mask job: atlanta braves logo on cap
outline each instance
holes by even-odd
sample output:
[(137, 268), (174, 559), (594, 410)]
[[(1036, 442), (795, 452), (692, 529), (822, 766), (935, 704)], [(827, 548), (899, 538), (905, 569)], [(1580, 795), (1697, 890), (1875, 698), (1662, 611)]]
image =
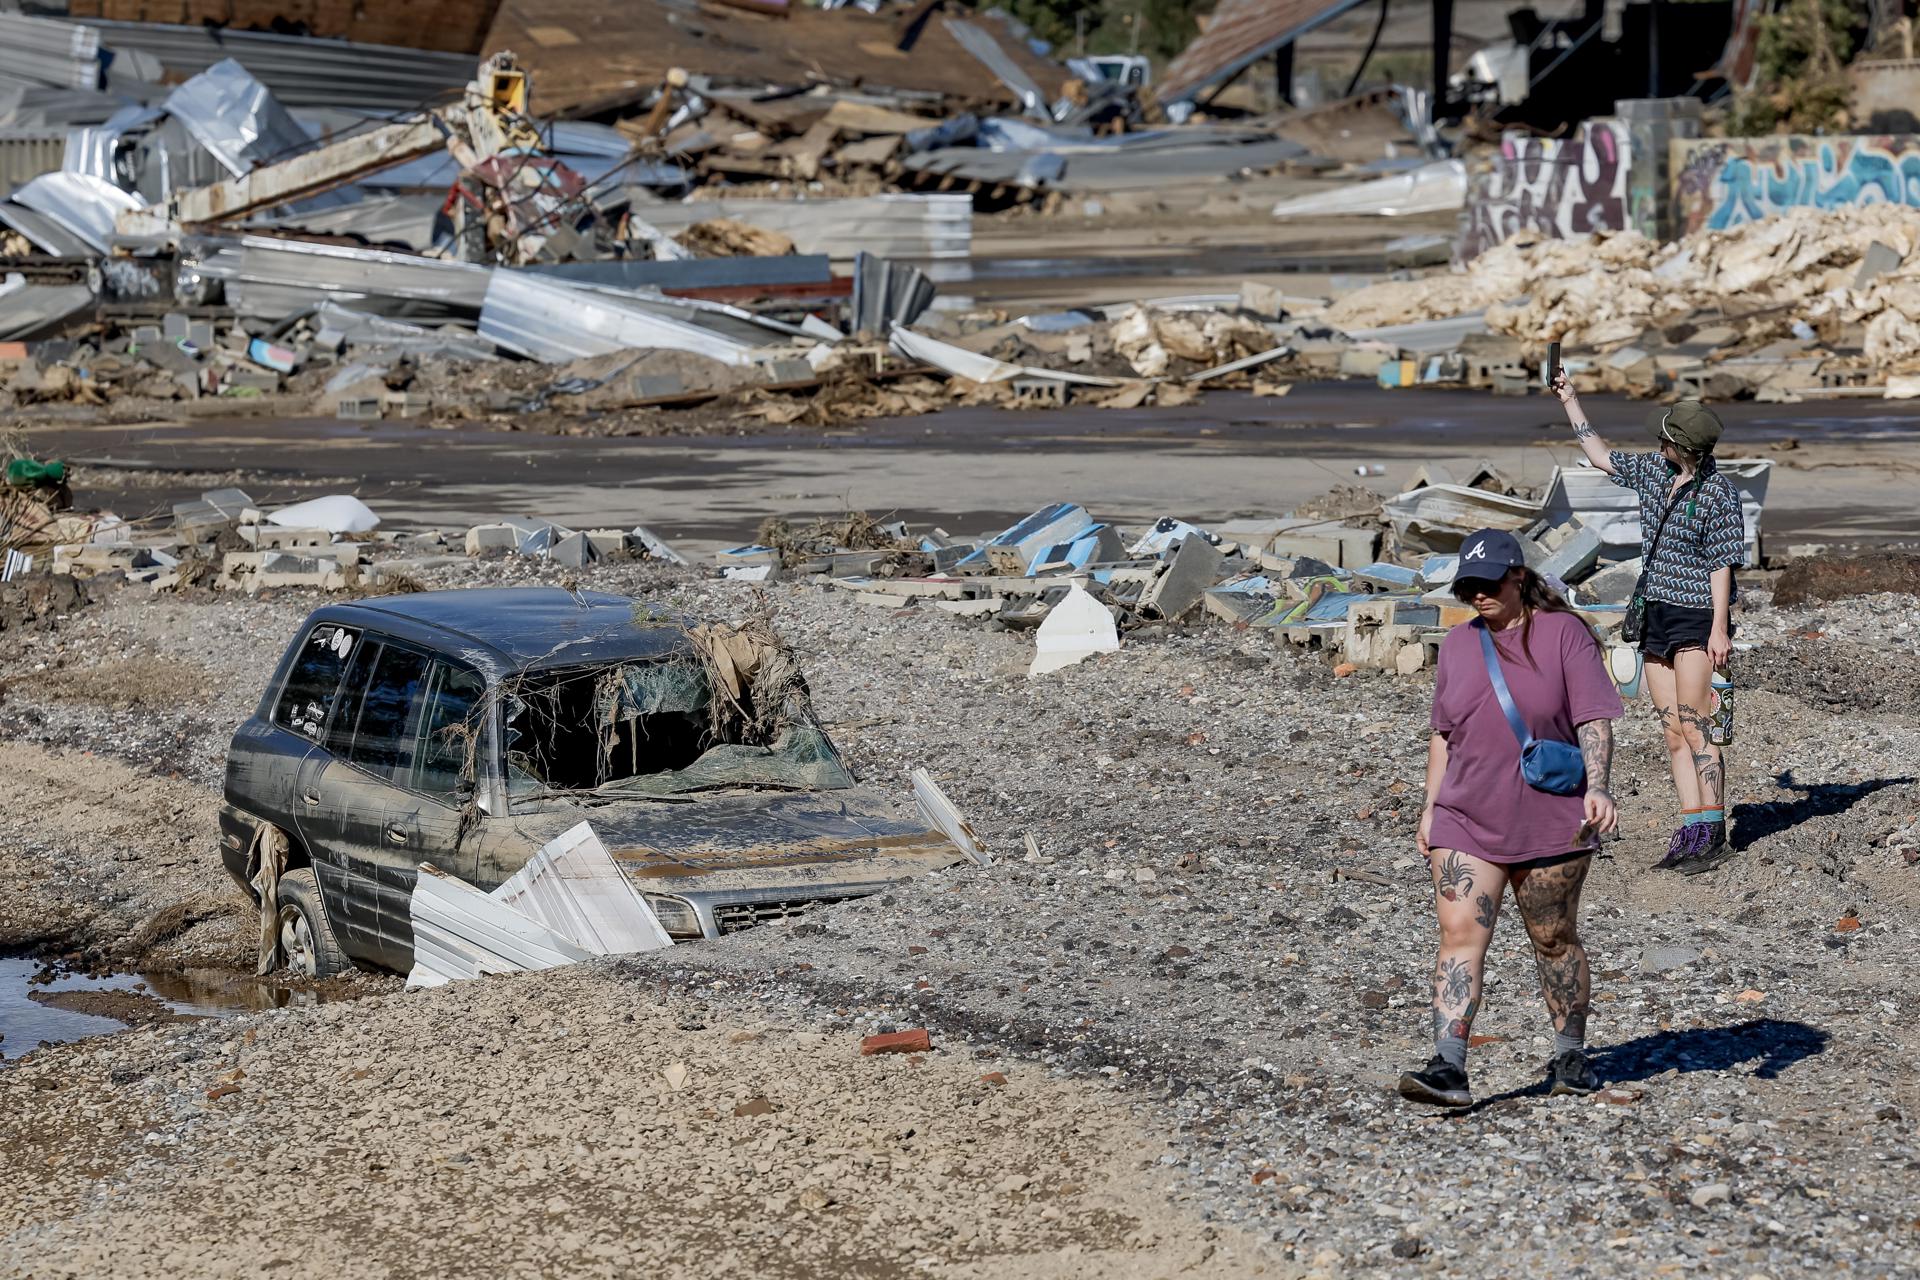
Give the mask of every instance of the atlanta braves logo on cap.
[(1484, 559), (1486, 554), (1486, 545), (1484, 541), (1480, 541), (1466, 551), (1462, 558), (1464, 562)]

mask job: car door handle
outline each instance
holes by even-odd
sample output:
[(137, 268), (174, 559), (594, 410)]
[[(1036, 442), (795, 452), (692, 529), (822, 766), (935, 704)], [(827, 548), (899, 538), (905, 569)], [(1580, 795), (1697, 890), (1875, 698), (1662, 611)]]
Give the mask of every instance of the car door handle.
[(388, 825), (385, 831), (390, 842), (403, 845), (408, 843), (409, 837), (407, 831), (394, 825)]
[(316, 794), (312, 792), (302, 792), (302, 801), (309, 806), (318, 806), (320, 803), (320, 797)]

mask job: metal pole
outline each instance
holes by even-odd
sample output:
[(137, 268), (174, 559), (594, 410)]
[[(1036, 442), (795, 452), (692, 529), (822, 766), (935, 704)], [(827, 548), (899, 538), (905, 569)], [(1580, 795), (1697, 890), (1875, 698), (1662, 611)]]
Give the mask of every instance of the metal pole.
[(1660, 79), (1660, 52), (1659, 31), (1660, 5), (1659, 0), (1648, 0), (1648, 80), (1647, 97), (1653, 99), (1661, 98)]
[(1449, 83), (1450, 53), (1453, 24), (1453, 0), (1432, 0), (1431, 20), (1432, 50), (1432, 88), (1429, 118), (1436, 124), (1448, 113), (1450, 88)]

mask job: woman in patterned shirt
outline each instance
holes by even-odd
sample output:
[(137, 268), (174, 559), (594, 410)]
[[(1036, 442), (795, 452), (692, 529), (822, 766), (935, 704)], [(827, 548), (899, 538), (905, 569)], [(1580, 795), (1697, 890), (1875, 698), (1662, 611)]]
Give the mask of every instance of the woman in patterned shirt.
[(1695, 399), (1655, 408), (1646, 419), (1657, 453), (1610, 451), (1584, 414), (1563, 369), (1552, 382), (1587, 460), (1623, 487), (1634, 489), (1639, 499), (1647, 613), (1641, 645), (1647, 689), (1663, 728), (1681, 813), (1666, 854), (1655, 867), (1692, 875), (1711, 869), (1730, 856), (1725, 815), (1725, 777), (1721, 747), (1708, 742), (1710, 673), (1729, 662), (1733, 630), (1729, 612), (1738, 595), (1733, 571), (1745, 563), (1745, 531), (1739, 492), (1715, 464), (1713, 452), (1723, 429), (1716, 415)]

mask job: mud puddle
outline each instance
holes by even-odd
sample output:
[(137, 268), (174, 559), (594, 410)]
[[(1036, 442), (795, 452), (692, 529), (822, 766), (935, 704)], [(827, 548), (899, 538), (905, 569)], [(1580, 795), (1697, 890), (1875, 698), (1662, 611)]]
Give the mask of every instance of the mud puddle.
[(99, 978), (57, 969), (49, 978), (45, 963), (25, 956), (0, 956), (0, 1062), (15, 1060), (39, 1048), (121, 1031), (128, 1027), (231, 1016), (240, 1013), (316, 1003), (345, 996), (323, 988), (292, 988), (228, 969), (118, 973)]

